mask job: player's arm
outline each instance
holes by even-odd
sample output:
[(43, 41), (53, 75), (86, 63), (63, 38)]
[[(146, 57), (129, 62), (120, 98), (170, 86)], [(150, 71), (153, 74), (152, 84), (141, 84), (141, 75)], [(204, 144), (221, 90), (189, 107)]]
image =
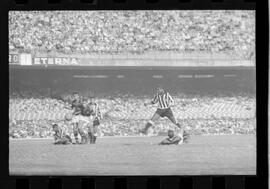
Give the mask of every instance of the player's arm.
[(158, 95), (156, 94), (153, 100), (149, 102), (144, 103), (145, 106), (150, 105), (156, 104), (158, 101)]
[(174, 100), (173, 99), (169, 93), (167, 95), (170, 106), (175, 106)]

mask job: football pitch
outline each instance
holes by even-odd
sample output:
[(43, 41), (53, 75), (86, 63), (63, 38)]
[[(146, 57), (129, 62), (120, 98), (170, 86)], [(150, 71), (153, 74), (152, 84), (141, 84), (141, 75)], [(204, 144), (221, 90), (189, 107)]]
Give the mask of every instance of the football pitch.
[(53, 145), (53, 139), (14, 139), (10, 140), (9, 149), (9, 170), (11, 175), (202, 175), (215, 175), (213, 174), (226, 175), (230, 174), (239, 175), (251, 175), (256, 174), (256, 135), (240, 135), (228, 136), (223, 135), (219, 136), (192, 136), (189, 144), (166, 146), (157, 145), (164, 137), (159, 136), (151, 137), (110, 137), (98, 138), (96, 145)]

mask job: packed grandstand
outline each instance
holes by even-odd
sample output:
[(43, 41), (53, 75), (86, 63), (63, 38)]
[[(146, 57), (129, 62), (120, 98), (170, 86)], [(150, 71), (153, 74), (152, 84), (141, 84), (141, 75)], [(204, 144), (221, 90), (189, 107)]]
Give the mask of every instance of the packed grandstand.
[[(154, 51), (161, 52), (167, 51), (184, 53), (191, 52), (223, 53), (246, 60), (255, 59), (255, 11), (237, 11), (227, 10), (225, 11), (195, 11), (170, 11), (44, 11), (11, 11), (9, 17), (9, 48), (10, 52), (34, 54), (39, 53), (82, 54), (81, 55), (97, 53), (97, 54), (142, 53)], [(228, 96), (216, 95), (212, 96), (199, 94), (193, 95), (186, 95), (181, 93), (172, 95), (176, 102), (176, 107), (173, 108), (180, 123), (185, 125), (188, 132), (194, 135), (209, 134), (254, 134), (256, 130), (256, 117), (255, 96), (251, 94), (232, 94)], [(52, 136), (52, 131), (49, 123), (57, 123), (62, 122), (65, 114), (68, 110), (63, 107), (70, 100), (68, 94), (57, 98), (23, 88), (18, 91), (10, 89), (9, 104), (9, 137), (14, 138), (23, 138), (48, 137)], [(120, 93), (116, 95), (111, 94), (97, 95), (96, 99), (104, 116), (98, 132), (99, 136), (123, 136), (138, 135), (137, 130), (147, 122), (155, 111), (155, 107), (148, 108), (144, 107), (143, 103), (150, 100), (153, 96), (138, 96)], [(150, 129), (151, 134), (159, 134), (173, 127), (163, 118)]]
[(159, 51), (192, 52), (197, 51), (211, 53), (226, 53), (232, 56), (244, 59), (252, 59), (255, 55), (255, 11), (236, 11), (232, 10), (220, 11), (203, 11), (23, 11), (11, 11), (9, 17), (9, 48), (10, 52), (26, 52), (34, 54), (39, 52), (52, 53), (74, 54), (109, 53), (144, 53), (148, 51)]

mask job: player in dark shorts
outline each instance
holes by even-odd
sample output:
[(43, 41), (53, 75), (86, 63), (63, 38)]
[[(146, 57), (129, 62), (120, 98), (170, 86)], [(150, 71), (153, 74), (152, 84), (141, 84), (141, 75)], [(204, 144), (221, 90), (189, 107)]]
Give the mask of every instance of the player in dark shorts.
[(93, 96), (91, 96), (87, 101), (85, 105), (84, 106), (83, 116), (84, 115), (89, 117), (88, 129), (88, 133), (90, 144), (94, 144), (96, 142), (97, 136), (97, 131), (98, 127), (100, 124), (101, 115), (98, 104), (97, 103), (93, 101)]
[(171, 104), (175, 103), (174, 102), (170, 94), (166, 91), (160, 86), (158, 86), (156, 90), (157, 92), (153, 100), (149, 103), (145, 103), (144, 105), (146, 106), (149, 104), (153, 104), (151, 105), (158, 103), (158, 107), (156, 111), (150, 121), (148, 121), (144, 128), (139, 130), (140, 133), (146, 134), (148, 129), (153, 125), (155, 121), (156, 121), (161, 117), (166, 117), (176, 126), (180, 129), (179, 137), (181, 138), (180, 144), (184, 142), (184, 136), (183, 138), (184, 133), (187, 137), (188, 134), (184, 131), (183, 125), (182, 127), (176, 120), (171, 109)]
[(52, 126), (54, 133), (54, 144), (71, 144), (72, 142), (72, 141), (71, 137), (67, 134), (66, 133), (64, 130), (64, 128), (62, 128), (59, 126), (57, 125), (59, 124), (53, 124)]
[(83, 108), (83, 103), (81, 98), (78, 92), (74, 92), (73, 95), (74, 100), (72, 102), (71, 107), (73, 111), (73, 117), (72, 121), (73, 127), (73, 132), (76, 143), (76, 144), (80, 144), (78, 140), (78, 134), (80, 134), (81, 138), (81, 144), (85, 144), (87, 141), (87, 137), (85, 133), (82, 128), (83, 124), (85, 120), (84, 116), (82, 116), (82, 112), (84, 107)]

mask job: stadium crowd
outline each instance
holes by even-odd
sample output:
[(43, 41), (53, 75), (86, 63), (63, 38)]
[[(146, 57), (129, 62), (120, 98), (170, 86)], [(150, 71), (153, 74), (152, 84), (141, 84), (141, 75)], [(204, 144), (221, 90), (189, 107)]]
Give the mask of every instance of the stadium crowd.
[[(179, 94), (172, 95), (177, 105), (173, 108), (180, 123), (184, 125), (189, 133), (193, 135), (222, 134), (252, 134), (256, 133), (255, 104), (255, 97), (251, 95), (243, 94), (234, 95), (230, 97), (218, 96), (213, 97), (208, 95), (204, 96), (196, 95), (195, 96)], [(20, 138), (35, 137), (40, 138), (52, 136), (51, 124), (63, 122), (64, 115), (70, 110), (64, 109), (68, 104), (69, 96), (67, 95), (58, 99), (43, 95), (23, 92), (20, 95), (14, 92), (10, 93), (9, 108), (9, 136), (12, 138)], [(117, 96), (113, 95), (105, 96), (100, 95), (96, 100), (100, 107), (103, 118), (98, 133), (99, 136), (125, 136), (138, 135), (138, 129), (144, 126), (145, 122), (151, 117), (155, 110), (155, 107), (146, 108), (143, 103), (150, 100), (149, 96), (135, 96), (128, 94), (118, 94)], [(155, 135), (164, 133), (169, 129), (175, 128), (167, 121), (162, 119), (156, 123), (154, 127), (149, 130), (149, 134)], [(223, 110), (224, 104), (233, 104), (230, 108), (226, 107)], [(34, 116), (19, 116), (22, 114), (31, 114)], [(51, 114), (58, 114), (58, 117), (52, 117)], [(183, 116), (185, 112), (189, 112), (187, 117)], [(205, 114), (200, 114), (201, 111), (205, 111)], [(27, 93), (32, 95), (27, 97)], [(68, 129), (71, 134), (72, 129)], [(213, 109), (213, 112), (207, 112)], [(236, 112), (231, 115), (230, 112)]]
[(78, 54), (105, 53), (140, 53), (150, 51), (169, 51), (182, 52), (197, 51), (211, 53), (216, 53), (220, 52), (244, 59), (250, 59), (254, 58), (255, 48), (255, 11), (239, 11), (227, 10), (225, 11), (24, 11), (13, 11), (9, 12), (9, 44), (10, 52), (47, 53)]

